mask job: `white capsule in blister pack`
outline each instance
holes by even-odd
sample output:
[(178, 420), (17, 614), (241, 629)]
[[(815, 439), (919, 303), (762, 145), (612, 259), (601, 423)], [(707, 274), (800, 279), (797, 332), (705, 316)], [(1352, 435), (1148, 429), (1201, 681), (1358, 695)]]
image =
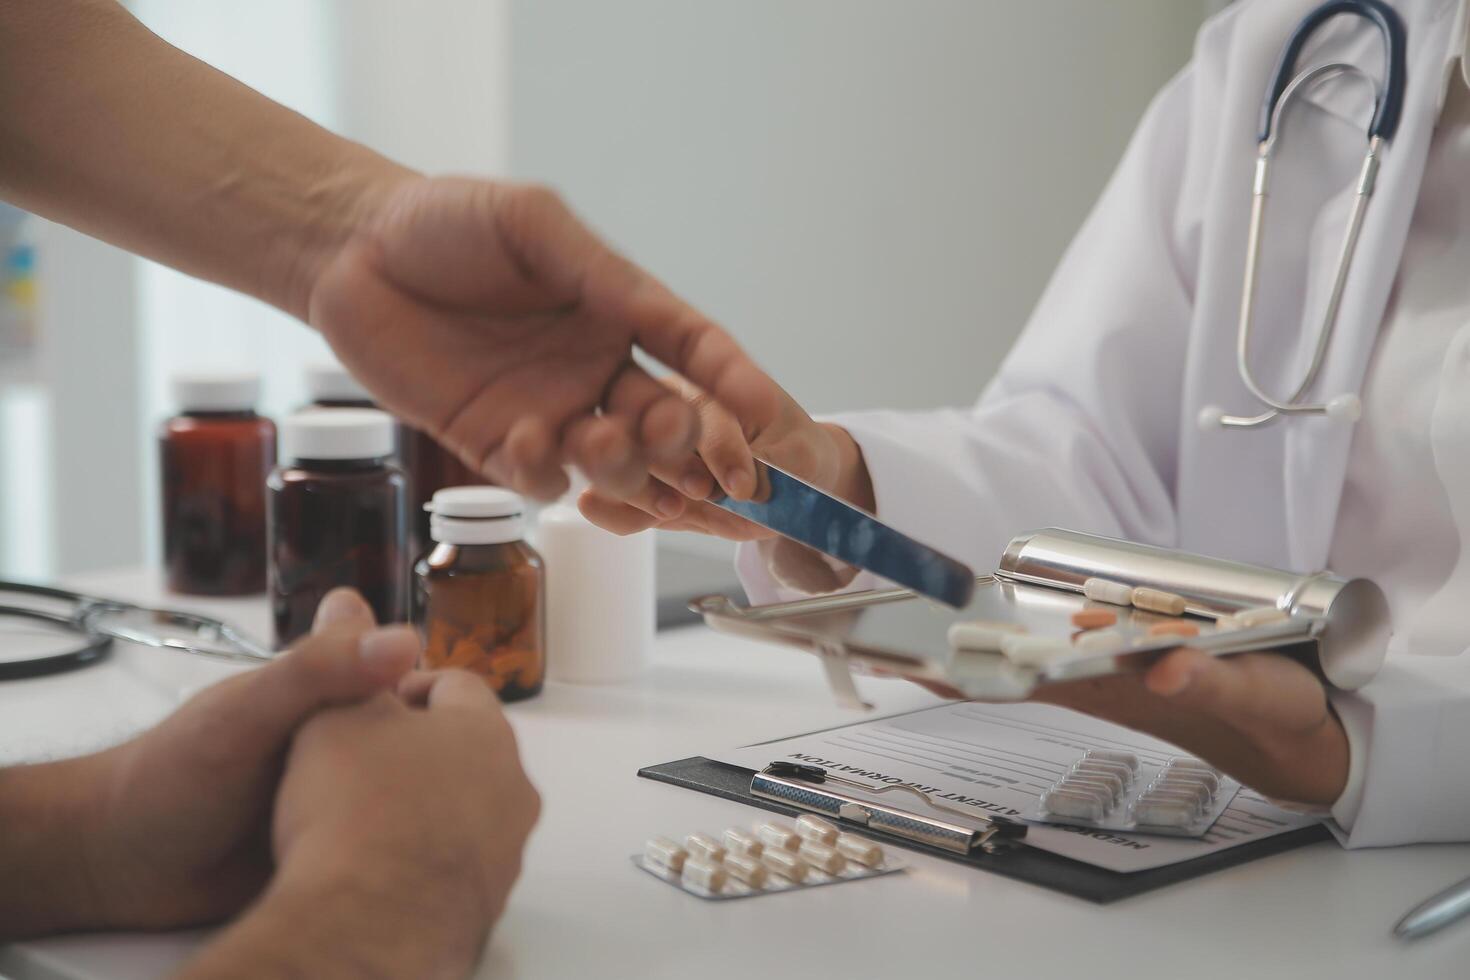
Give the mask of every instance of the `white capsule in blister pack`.
[(765, 823), (756, 828), (757, 836), (767, 850), (781, 850), (794, 851), (800, 846), (800, 836), (790, 828), (771, 823)]
[(836, 826), (823, 818), (809, 814), (798, 817), (795, 823), (796, 833), (805, 841), (814, 841), (821, 844), (830, 844), (834, 842), (838, 834)]
[(725, 831), (723, 841), (728, 855), (736, 854), (757, 857), (761, 854), (764, 844), (754, 836), (739, 828), (730, 828)]
[(801, 818), (796, 828), (772, 822), (761, 825), (753, 836), (740, 828), (729, 828), (719, 840), (701, 833), (689, 834), (682, 846), (669, 837), (651, 837), (643, 853), (632, 858), (637, 867), (701, 899), (722, 900), (777, 893), (877, 877), (903, 870), (907, 862), (887, 854), (882, 846), (857, 836), (840, 833), (833, 822), (814, 816)]
[(1224, 777), (1206, 763), (1187, 757), (1168, 758), (1160, 762), (1143, 762), (1135, 754), (1109, 750), (1089, 750), (1042, 794), (1028, 819), (1123, 831), (1128, 830), (1183, 836), (1202, 836), (1230, 803), (1240, 785)]
[(685, 847), (691, 856), (717, 865), (725, 857), (725, 848), (720, 842), (703, 833), (693, 833), (686, 838)]

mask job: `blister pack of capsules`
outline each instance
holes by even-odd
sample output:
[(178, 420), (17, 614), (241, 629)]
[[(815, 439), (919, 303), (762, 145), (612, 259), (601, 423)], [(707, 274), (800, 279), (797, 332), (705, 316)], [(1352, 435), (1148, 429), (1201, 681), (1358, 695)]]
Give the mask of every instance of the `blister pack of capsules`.
[(1159, 765), (1145, 763), (1129, 752), (1089, 750), (1038, 799), (1038, 804), (1025, 818), (1039, 822), (1184, 837), (1199, 837), (1205, 834), (1230, 804), (1241, 785), (1200, 760), (1189, 757), (1174, 757)]
[(633, 856), (634, 864), (661, 880), (705, 900), (725, 900), (781, 893), (887, 875), (903, 870), (908, 864), (867, 838), (840, 832), (834, 824), (814, 815), (802, 815), (791, 825), (775, 821), (760, 824), (752, 831), (731, 827), (718, 839), (702, 833), (689, 834), (682, 842), (666, 837), (650, 838), (642, 854)]

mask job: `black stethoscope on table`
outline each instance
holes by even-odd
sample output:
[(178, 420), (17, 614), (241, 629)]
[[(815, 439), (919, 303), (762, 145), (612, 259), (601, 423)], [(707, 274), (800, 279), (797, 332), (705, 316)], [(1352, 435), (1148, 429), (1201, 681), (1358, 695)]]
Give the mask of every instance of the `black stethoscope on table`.
[[(1290, 35), (1275, 67), (1261, 111), (1245, 270), (1237, 338), (1237, 367), (1247, 390), (1265, 406), (1265, 411), (1253, 416), (1228, 415), (1218, 406), (1205, 406), (1198, 415), (1199, 428), (1207, 431), (1219, 428), (1253, 428), (1285, 415), (1324, 415), (1338, 421), (1353, 422), (1361, 415), (1361, 399), (1356, 393), (1343, 393), (1318, 404), (1302, 401), (1319, 376), (1335, 328), (1344, 288), (1355, 251), (1368, 201), (1373, 193), (1381, 153), (1392, 139), (1402, 112), (1406, 84), (1405, 69), (1406, 31), (1400, 16), (1382, 0), (1329, 0), (1310, 12)], [(1284, 400), (1271, 396), (1256, 379), (1248, 361), (1254, 316), (1254, 292), (1271, 159), (1281, 134), (1284, 111), (1299, 93), (1333, 78), (1355, 79), (1367, 85), (1374, 98), (1374, 112), (1367, 129), (1367, 147), (1324, 316), (1310, 364), (1296, 389)], [(1297, 73), (1295, 66), (1305, 44), (1326, 21), (1340, 14), (1355, 15), (1375, 26), (1381, 36), (1385, 54), (1383, 82), (1377, 83), (1360, 67), (1333, 61)]]
[(0, 633), (0, 680), (27, 678), (62, 672), (96, 663), (107, 655), (114, 639), (231, 661), (258, 663), (275, 657), (270, 650), (240, 630), (219, 619), (182, 610), (151, 607), (39, 585), (0, 581), (0, 620), (8, 620), (18, 628)]

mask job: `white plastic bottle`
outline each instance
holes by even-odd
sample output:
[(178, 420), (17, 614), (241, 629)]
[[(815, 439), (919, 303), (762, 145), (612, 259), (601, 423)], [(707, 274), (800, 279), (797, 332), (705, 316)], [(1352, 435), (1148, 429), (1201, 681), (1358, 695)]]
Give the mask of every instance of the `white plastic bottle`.
[(621, 538), (592, 524), (577, 510), (573, 496), (543, 510), (531, 539), (545, 562), (547, 614), (547, 673), (553, 681), (596, 684), (630, 680), (645, 668), (655, 635), (655, 536), (648, 532)]

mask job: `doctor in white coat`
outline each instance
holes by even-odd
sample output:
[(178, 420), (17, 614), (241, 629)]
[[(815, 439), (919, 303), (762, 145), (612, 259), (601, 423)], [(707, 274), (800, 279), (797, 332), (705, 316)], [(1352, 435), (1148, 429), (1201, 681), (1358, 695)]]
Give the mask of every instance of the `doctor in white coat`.
[[(1320, 416), (1296, 416), (1244, 431), (1196, 424), (1208, 405), (1247, 416), (1262, 410), (1237, 373), (1235, 350), (1259, 110), (1278, 52), (1316, 0), (1245, 0), (1204, 25), (1191, 63), (1155, 99), (1103, 196), (1066, 254), (1025, 331), (976, 407), (926, 412), (867, 411), (815, 422), (771, 382), (765, 414), (737, 422), (693, 390), (705, 420), (702, 455), (733, 496), (751, 493), (753, 451), (877, 512), (888, 522), (979, 567), (992, 567), (1012, 534), (1033, 527), (1062, 526), (1284, 568), (1373, 577), (1388, 593), (1396, 627), (1385, 668), (1361, 691), (1332, 691), (1287, 658), (1254, 653), (1218, 661), (1180, 650), (1143, 675), (1054, 690), (1049, 699), (1170, 738), (1271, 796), (1321, 808), (1349, 847), (1470, 838), (1470, 549), (1462, 545), (1470, 531), (1470, 68), (1467, 59), (1467, 0), (1392, 0), (1407, 28), (1407, 91), (1399, 130), (1386, 153), (1313, 401), (1360, 391), (1363, 416), (1355, 425)], [(1290, 393), (1310, 359), (1363, 153), (1370, 109), (1362, 89), (1339, 80), (1307, 93), (1286, 122), (1268, 206), (1251, 361), (1268, 391)], [(657, 525), (746, 539), (738, 565), (754, 602), (868, 584), (848, 571), (698, 501), (711, 486), (693, 459), (658, 472), (663, 482), (626, 501), (588, 492), (581, 502), (587, 516), (622, 534)], [(1315, 34), (1299, 64), (1345, 60), (1382, 78), (1381, 36), (1357, 17), (1336, 17)]]

